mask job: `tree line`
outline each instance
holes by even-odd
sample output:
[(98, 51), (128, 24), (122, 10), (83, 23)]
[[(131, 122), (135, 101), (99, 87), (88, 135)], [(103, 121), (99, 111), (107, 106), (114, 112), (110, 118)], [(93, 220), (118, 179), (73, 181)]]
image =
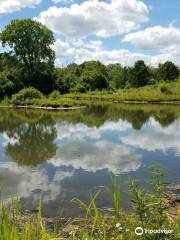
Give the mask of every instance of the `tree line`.
[(136, 88), (157, 83), (161, 81), (174, 81), (179, 78), (180, 70), (173, 62), (168, 61), (156, 67), (147, 66), (143, 60), (136, 61), (133, 67), (123, 67), (120, 63), (105, 65), (98, 61), (87, 61), (79, 65), (75, 63), (70, 64), (65, 67), (55, 67), (55, 53), (51, 47), (55, 40), (52, 31), (40, 23), (30, 19), (25, 19), (21, 20), (13, 20), (0, 34), (0, 41), (2, 45), (7, 51), (0, 53), (0, 97), (9, 96), (17, 92), (23, 88), (32, 86), (45, 94), (48, 94), (55, 90), (59, 91), (61, 94), (72, 92), (83, 92), (99, 90), (114, 90), (126, 88)]

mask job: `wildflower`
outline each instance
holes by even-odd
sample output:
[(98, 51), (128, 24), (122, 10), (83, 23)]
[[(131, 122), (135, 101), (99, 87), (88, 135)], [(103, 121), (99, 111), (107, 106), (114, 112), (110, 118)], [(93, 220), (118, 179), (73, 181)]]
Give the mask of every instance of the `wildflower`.
[(119, 223), (118, 223), (116, 224), (116, 228), (118, 228), (122, 225)]

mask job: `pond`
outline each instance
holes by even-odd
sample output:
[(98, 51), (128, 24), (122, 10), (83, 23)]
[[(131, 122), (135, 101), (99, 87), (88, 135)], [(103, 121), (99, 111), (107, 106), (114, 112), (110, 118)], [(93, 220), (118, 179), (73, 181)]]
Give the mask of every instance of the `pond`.
[(23, 207), (24, 208), (33, 210), (37, 208), (38, 201), (41, 195), (43, 203), (43, 214), (46, 216), (53, 216), (61, 212), (65, 215), (76, 215), (81, 214), (81, 210), (71, 200), (75, 197), (88, 201), (89, 194), (93, 194), (101, 186), (102, 192), (97, 200), (98, 207), (110, 207), (110, 200), (109, 196), (103, 188), (109, 185), (110, 179), (110, 175), (121, 175), (121, 207), (128, 212), (130, 208), (129, 196), (127, 192), (127, 176), (136, 179), (146, 187), (146, 182), (149, 177), (149, 173), (145, 169), (155, 163), (160, 164), (168, 174), (165, 180), (167, 182), (175, 183), (180, 181), (180, 106), (150, 105), (136, 105), (108, 104), (110, 105), (94, 106), (82, 110), (64, 111), (50, 111), (23, 109), (12, 109), (0, 108), (0, 185), (1, 199), (5, 201), (11, 201), (12, 197), (19, 196)]

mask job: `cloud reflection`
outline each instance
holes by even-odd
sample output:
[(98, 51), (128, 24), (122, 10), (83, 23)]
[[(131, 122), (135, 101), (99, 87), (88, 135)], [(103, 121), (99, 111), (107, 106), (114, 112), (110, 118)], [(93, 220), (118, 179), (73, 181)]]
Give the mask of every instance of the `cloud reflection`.
[(120, 138), (123, 143), (130, 146), (137, 148), (143, 149), (147, 151), (153, 151), (160, 150), (164, 152), (165, 152), (170, 149), (174, 149), (175, 150), (177, 155), (180, 155), (180, 119), (176, 120), (170, 125), (167, 127), (163, 127), (157, 122), (152, 118), (151, 118), (147, 124), (140, 130), (142, 131), (137, 131), (133, 130), (129, 135)]
[(55, 200), (58, 195), (60, 194), (61, 190), (61, 184), (64, 179), (72, 176), (74, 172), (65, 172), (59, 169), (58, 168), (52, 178), (49, 178), (49, 174), (45, 169), (37, 168), (23, 167), (19, 166), (14, 162), (10, 162), (0, 163), (0, 184), (1, 196), (2, 200), (6, 200), (7, 201), (16, 196), (26, 198), (33, 196), (33, 200), (38, 200), (40, 196), (40, 193), (42, 193), (43, 201)]

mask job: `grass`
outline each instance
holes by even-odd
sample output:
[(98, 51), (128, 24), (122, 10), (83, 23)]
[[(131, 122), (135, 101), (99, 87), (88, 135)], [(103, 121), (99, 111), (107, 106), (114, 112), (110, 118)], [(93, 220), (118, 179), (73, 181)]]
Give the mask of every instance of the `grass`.
[[(101, 211), (96, 205), (96, 201), (102, 190), (98, 190), (94, 195), (89, 197), (89, 202), (84, 202), (81, 200), (76, 198), (72, 200), (77, 203), (80, 207), (84, 209), (85, 213), (84, 218), (75, 218), (76, 225), (62, 225), (61, 221), (54, 223), (54, 228), (49, 229), (41, 215), (41, 200), (40, 198), (37, 216), (29, 213), (29, 214), (24, 217), (22, 222), (19, 204), (19, 199), (9, 205), (1, 203), (0, 208), (0, 240), (61, 240), (65, 239), (80, 240), (78, 239), (87, 240), (125, 240), (132, 240), (137, 239), (146, 240), (176, 240), (180, 239), (180, 219), (177, 218), (173, 219), (169, 217), (165, 210), (165, 206), (162, 193), (162, 182), (163, 172), (158, 168), (153, 167), (151, 170), (152, 176), (150, 183), (153, 187), (154, 191), (150, 192), (140, 187), (134, 180), (130, 180), (129, 186), (129, 190), (131, 194), (131, 198), (134, 209), (134, 213), (130, 214), (123, 213), (120, 207), (120, 177), (111, 178), (111, 182), (112, 210), (108, 212)], [(152, 234), (145, 233), (137, 238), (135, 231), (135, 229), (140, 226), (146, 229), (161, 229), (172, 230), (171, 234), (160, 233)]]
[[(160, 102), (175, 102), (180, 101), (180, 79), (175, 82), (168, 83), (164, 83), (164, 82), (139, 88), (125, 89), (121, 89), (114, 92), (112, 91), (103, 91), (99, 92), (97, 91), (93, 92), (81, 93), (72, 93), (61, 95), (56, 91), (52, 93), (47, 97), (22, 100), (18, 100), (18, 98), (13, 96), (12, 99), (5, 98), (1, 103), (3, 105), (7, 105), (11, 104), (16, 105), (21, 105), (47, 107), (54, 107), (52, 108), (65, 107), (88, 106), (96, 103), (103, 102), (147, 102), (151, 103)], [(19, 96), (19, 93), (16, 95)]]
[(139, 88), (125, 89), (114, 92), (109, 91), (95, 92), (84, 93), (84, 94), (75, 93), (64, 95), (64, 97), (74, 99), (81, 101), (83, 100), (94, 101), (113, 101), (117, 102), (132, 101), (142, 101), (153, 102), (174, 101), (180, 101), (180, 80), (178, 80), (178, 81), (170, 83), (163, 83), (152, 85), (147, 86)]

